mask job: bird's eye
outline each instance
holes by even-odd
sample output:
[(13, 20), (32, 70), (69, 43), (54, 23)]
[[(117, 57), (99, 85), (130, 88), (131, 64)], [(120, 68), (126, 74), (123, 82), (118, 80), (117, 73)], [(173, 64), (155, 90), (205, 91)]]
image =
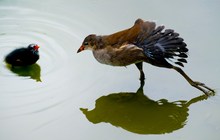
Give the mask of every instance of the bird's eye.
[(88, 42), (84, 42), (85, 47), (86, 46), (89, 45)]

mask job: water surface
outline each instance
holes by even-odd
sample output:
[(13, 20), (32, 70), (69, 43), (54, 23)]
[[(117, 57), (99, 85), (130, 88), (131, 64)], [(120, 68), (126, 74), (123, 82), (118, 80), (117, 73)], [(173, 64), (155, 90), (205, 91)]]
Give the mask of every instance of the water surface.
[[(210, 139), (217, 140), (220, 136), (220, 113), (219, 109), (220, 103), (220, 98), (218, 94), (220, 80), (218, 75), (220, 71), (219, 58), (220, 33), (218, 27), (220, 23), (220, 2), (214, 0), (208, 1), (175, 1), (149, 0), (133, 1), (115, 0), (111, 1), (91, 0), (76, 1), (72, 0), (53, 1), (47, 0), (42, 1), (22, 0), (0, 0), (0, 139), (6, 140), (51, 139), (56, 140), (63, 139), (68, 140), (77, 139), (81, 140), (90, 139), (121, 140), (145, 139), (170, 140), (182, 139), (193, 140), (197, 139), (204, 140)], [(95, 60), (89, 51), (78, 54), (76, 52), (85, 36), (92, 33), (101, 34), (108, 34), (131, 27), (137, 18), (157, 21), (158, 25), (163, 24), (168, 28), (174, 28), (184, 39), (190, 49), (188, 63), (183, 70), (194, 79), (205, 83), (216, 90), (216, 95), (207, 99), (201, 92), (191, 86), (176, 71), (155, 67), (145, 63), (144, 68), (146, 76), (145, 86), (140, 91), (139, 73), (134, 65), (126, 67), (113, 67), (100, 64)], [(14, 69), (4, 63), (4, 57), (12, 50), (21, 46), (26, 46), (31, 43), (37, 43), (40, 47), (40, 60), (33, 66), (23, 69)]]

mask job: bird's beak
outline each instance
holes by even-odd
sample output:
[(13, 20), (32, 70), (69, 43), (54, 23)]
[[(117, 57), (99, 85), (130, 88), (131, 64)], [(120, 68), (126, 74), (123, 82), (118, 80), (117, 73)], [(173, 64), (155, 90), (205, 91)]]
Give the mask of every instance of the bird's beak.
[(35, 45), (34, 47), (34, 51), (35, 49), (37, 51), (40, 47), (41, 46)]
[(78, 50), (77, 53), (78, 53), (84, 50), (86, 48), (82, 45)]

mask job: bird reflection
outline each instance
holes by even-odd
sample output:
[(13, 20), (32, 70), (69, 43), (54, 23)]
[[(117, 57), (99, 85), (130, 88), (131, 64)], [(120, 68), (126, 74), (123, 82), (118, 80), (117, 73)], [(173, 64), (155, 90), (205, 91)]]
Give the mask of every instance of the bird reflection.
[(29, 77), (34, 80), (38, 82), (41, 82), (41, 70), (40, 66), (36, 63), (35, 64), (28, 66), (17, 67), (13, 66), (7, 64), (6, 67), (11, 71), (19, 76), (25, 77)]
[(128, 92), (112, 93), (106, 96), (103, 96), (96, 100), (96, 104), (94, 109), (89, 111), (87, 108), (82, 108), (80, 109), (89, 121), (95, 124), (103, 122), (109, 123), (117, 127), (120, 127), (126, 130), (134, 133), (143, 134), (159, 134), (170, 133), (176, 130), (183, 128), (186, 123), (188, 115), (188, 108), (191, 104), (207, 99), (207, 96), (205, 95), (194, 98), (189, 101), (184, 101), (182, 100), (171, 102), (165, 99), (162, 99), (155, 101), (151, 99), (144, 95), (143, 88), (143, 83), (139, 89), (138, 89), (136, 93), (132, 92)]

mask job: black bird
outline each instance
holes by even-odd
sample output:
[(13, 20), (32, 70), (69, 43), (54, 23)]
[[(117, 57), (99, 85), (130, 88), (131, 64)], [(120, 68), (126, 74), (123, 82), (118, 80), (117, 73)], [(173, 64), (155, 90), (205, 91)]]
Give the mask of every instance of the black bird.
[(26, 48), (20, 48), (16, 49), (10, 53), (5, 57), (5, 61), (9, 64), (11, 64), (13, 66), (26, 66), (34, 64), (39, 58), (39, 50), (38, 52), (39, 46), (36, 44), (31, 44)]

